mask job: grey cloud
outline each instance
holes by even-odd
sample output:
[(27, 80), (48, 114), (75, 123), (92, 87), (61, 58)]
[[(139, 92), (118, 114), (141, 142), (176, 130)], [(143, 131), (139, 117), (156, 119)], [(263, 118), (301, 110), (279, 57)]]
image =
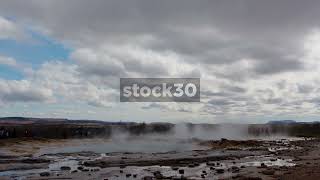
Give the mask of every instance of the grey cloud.
[(156, 103), (152, 103), (146, 106), (143, 106), (142, 109), (147, 109), (158, 108), (162, 109), (164, 107), (161, 105)]
[(167, 106), (168, 105), (157, 103), (151, 103), (147, 105), (142, 107), (142, 109), (148, 110), (151, 109), (158, 109), (166, 111), (171, 109)]
[(46, 95), (38, 91), (14, 91), (4, 95), (3, 100), (6, 102), (44, 102), (49, 99), (48, 98)]
[[(301, 40), (301, 36), (320, 23), (314, 18), (320, 15), (318, 9), (320, 2), (311, 0), (307, 1), (291, 0), (259, 2), (252, 0), (246, 0), (237, 2), (219, 0), (195, 2), (191, 0), (150, 2), (146, 0), (125, 1), (111, 0), (106, 1), (100, 0), (93, 1), (77, 0), (71, 0), (66, 2), (49, 0), (42, 1), (34, 0), (21, 7), (21, 1), (9, 1), (1, 2), (0, 8), (3, 13), (34, 21), (50, 29), (54, 35), (62, 39), (81, 43), (92, 42), (96, 44), (102, 41), (119, 42), (124, 42), (132, 40), (134, 36), (150, 34), (159, 39), (163, 44), (155, 45), (189, 55), (198, 57), (202, 54), (206, 54), (204, 62), (218, 62), (229, 56), (229, 61), (237, 61), (238, 54), (243, 55), (244, 47), (253, 48), (262, 44), (267, 47), (272, 47), (276, 44), (280, 47), (287, 47), (293, 54), (297, 50), (296, 43)], [(201, 36), (204, 28), (217, 29), (218, 35)], [(189, 29), (194, 32), (184, 32), (179, 29)], [(220, 34), (228, 38), (220, 38)]]
[(83, 64), (79, 66), (79, 71), (80, 71), (88, 75), (94, 75), (102, 77), (109, 78), (109, 76), (113, 76), (120, 77), (125, 76), (126, 73), (123, 68), (122, 68), (118, 66), (114, 66), (110, 65), (102, 66), (98, 64), (91, 64), (89, 63), (85, 65)]
[[(319, 2), (314, 0), (303, 1), (295, 0), (272, 1), (260, 2), (252, 0), (248, 0), (236, 2), (232, 1), (222, 1), (220, 0), (195, 2), (191, 0), (151, 2), (147, 0), (124, 1), (120, 0), (110, 0), (106, 1), (102, 0), (91, 1), (81, 0), (72, 0), (65, 2), (50, 0), (33, 0), (21, 7), (20, 1), (6, 1), (1, 3), (2, 11), (8, 13), (13, 11), (21, 16), (32, 17), (57, 29), (62, 28), (62, 24), (67, 25), (62, 29), (69, 30), (83, 30), (78, 28), (83, 26), (83, 22), (89, 25), (87, 29), (96, 31), (101, 33), (101, 30), (111, 33), (117, 32), (121, 33), (129, 31), (132, 32), (143, 32), (157, 31), (159, 27), (169, 25), (175, 25), (175, 23), (186, 25), (213, 24), (222, 29), (227, 30), (233, 34), (244, 34), (258, 38), (266, 38), (279, 33), (286, 34), (295, 33), (304, 27), (314, 25), (319, 22), (314, 18), (318, 13)], [(262, 35), (262, 32), (266, 32), (267, 28), (269, 33)], [(280, 29), (285, 29), (288, 31), (277, 31)], [(101, 25), (100, 22), (108, 22)], [(69, 31), (75, 33), (80, 31)]]
[(223, 106), (230, 105), (234, 104), (234, 103), (226, 99), (211, 99), (208, 103), (212, 105), (219, 106)]
[(218, 97), (231, 96), (231, 94), (226, 92), (220, 92), (222, 91), (215, 92), (207, 90), (208, 91), (201, 91), (201, 96), (205, 97), (209, 97), (218, 96)]
[(266, 104), (278, 104), (282, 103), (283, 100), (280, 98), (267, 98), (269, 99), (265, 99), (262, 101)]
[(134, 72), (138, 72), (142, 74), (144, 74), (150, 77), (154, 77), (166, 75), (168, 74), (168, 72), (166, 68), (159, 64), (144, 64), (138, 60), (128, 60), (124, 58), (124, 67), (125, 67), (127, 71)]
[(276, 85), (278, 88), (278, 89), (282, 90), (286, 88), (287, 84), (288, 83), (284, 80), (282, 80), (278, 82), (277, 81)]
[(266, 75), (275, 74), (283, 72), (294, 71), (299, 71), (303, 70), (304, 66), (304, 64), (298, 60), (276, 59), (278, 60), (274, 60), (270, 61), (270, 60), (259, 61), (257, 65), (254, 69), (254, 71), (258, 74), (262, 74)]
[(181, 104), (171, 104), (171, 106), (165, 103), (151, 103), (147, 105), (142, 107), (142, 109), (148, 110), (151, 109), (159, 109), (165, 111), (169, 111), (186, 112), (192, 112), (192, 110), (188, 108), (188, 104), (187, 106), (183, 106), (183, 103), (181, 107)]
[(298, 92), (300, 93), (307, 94), (312, 92), (315, 88), (310, 85), (297, 84)]
[(217, 77), (223, 79), (229, 80), (231, 81), (242, 82), (250, 78), (254, 78), (254, 75), (250, 75), (250, 73), (246, 70), (242, 71), (236, 72), (229, 71), (225, 72), (220, 73), (222, 72), (216, 73), (217, 72), (212, 73)]
[(217, 91), (211, 91), (209, 90), (201, 91), (201, 98), (204, 98), (209, 99), (209, 103), (212, 104), (225, 105), (232, 104), (231, 101), (246, 101), (250, 100), (241, 95), (243, 94), (247, 91), (246, 89), (238, 86), (225, 85), (221, 85), (221, 90)]
[(247, 89), (239, 86), (233, 85), (223, 85), (222, 88), (224, 90), (235, 93), (244, 93), (248, 90)]

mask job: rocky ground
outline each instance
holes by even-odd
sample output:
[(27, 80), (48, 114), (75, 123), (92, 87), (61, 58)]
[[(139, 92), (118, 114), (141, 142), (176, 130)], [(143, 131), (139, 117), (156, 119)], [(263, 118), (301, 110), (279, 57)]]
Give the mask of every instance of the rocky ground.
[[(274, 140), (270, 141), (264, 140), (257, 140), (239, 141), (223, 139), (215, 141), (207, 141), (193, 140), (207, 148), (200, 150), (191, 150), (180, 152), (175, 151), (163, 153), (98, 153), (90, 152), (43, 154), (39, 156), (20, 152), (24, 150), (15, 149), (16, 153), (3, 153), (0, 157), (0, 179), (109, 179), (141, 179), (145, 180), (158, 179), (240, 179), (244, 180), (275, 179), (302, 179), (306, 180), (311, 179), (320, 179), (320, 141), (316, 139), (300, 140), (291, 141), (287, 139)], [(3, 149), (10, 150), (10, 144), (7, 144)]]

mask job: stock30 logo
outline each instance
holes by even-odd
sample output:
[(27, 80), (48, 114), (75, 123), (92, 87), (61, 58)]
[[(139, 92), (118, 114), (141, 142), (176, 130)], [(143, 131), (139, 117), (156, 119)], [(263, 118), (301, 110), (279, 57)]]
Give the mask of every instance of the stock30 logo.
[(120, 78), (120, 102), (200, 102), (200, 78)]

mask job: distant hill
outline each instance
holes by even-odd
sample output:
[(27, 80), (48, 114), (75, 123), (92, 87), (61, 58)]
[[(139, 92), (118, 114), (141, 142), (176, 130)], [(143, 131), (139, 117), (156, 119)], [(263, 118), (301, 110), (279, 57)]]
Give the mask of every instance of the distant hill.
[(104, 137), (108, 137), (111, 135), (112, 131), (129, 133), (133, 135), (137, 135), (153, 133), (166, 133), (171, 131), (174, 125), (169, 123), (150, 123), (152, 124), (129, 122), (109, 122), (94, 120), (74, 120), (54, 118), (40, 118), (18, 117), (4, 117), (0, 119), (0, 139), (12, 138), (29, 137), (54, 138), (73, 138)]
[(72, 120), (60, 118), (39, 118), (21, 117), (4, 117), (0, 118), (0, 124), (4, 124), (11, 125), (9, 124), (16, 125), (22, 124), (20, 125), (27, 124), (92, 124), (97, 125), (102, 124), (100, 125), (113, 124), (126, 124), (129, 122), (110, 122), (94, 120)]
[(37, 118), (19, 117), (2, 117), (4, 118), (0, 118), (0, 124), (29, 124), (46, 123), (64, 123), (68, 121), (67, 119), (62, 119), (44, 118)]
[(293, 124), (298, 123), (296, 121), (292, 120), (273, 120), (275, 121), (270, 121), (266, 124)]

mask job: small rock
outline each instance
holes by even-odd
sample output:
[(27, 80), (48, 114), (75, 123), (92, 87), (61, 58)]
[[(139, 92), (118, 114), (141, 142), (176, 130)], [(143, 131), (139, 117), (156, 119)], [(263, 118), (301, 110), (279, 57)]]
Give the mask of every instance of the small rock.
[(292, 160), (295, 161), (301, 161), (302, 159), (298, 157), (296, 157)]
[(268, 167), (263, 163), (261, 163), (261, 167), (264, 168)]
[(155, 173), (154, 171), (154, 177), (157, 179), (164, 179), (164, 178), (160, 171), (156, 171)]
[(40, 176), (50, 176), (50, 173), (48, 172), (42, 172), (41, 171)]
[(172, 180), (189, 180), (185, 177), (181, 176), (182, 177), (174, 177), (170, 179)]
[(184, 174), (184, 170), (183, 169), (179, 169), (178, 173), (179, 171), (179, 174)]
[(241, 179), (243, 177), (241, 175), (237, 174), (237, 175), (230, 177), (233, 179)]
[(270, 169), (266, 170), (263, 170), (261, 173), (265, 175), (274, 175), (275, 171)]
[(220, 174), (224, 173), (225, 170), (223, 169), (216, 169), (216, 171), (219, 175)]
[(231, 169), (232, 172), (235, 173), (240, 171), (240, 169), (236, 166), (232, 166)]
[(70, 170), (72, 169), (68, 166), (63, 166), (59, 168), (64, 171)]
[(31, 164), (38, 163), (49, 163), (50, 161), (51, 160), (43, 159), (29, 158), (28, 159), (24, 159), (20, 161), (23, 163), (27, 163)]
[(243, 179), (248, 180), (262, 180), (262, 178), (258, 177), (243, 177)]
[(143, 180), (153, 180), (153, 177), (149, 176), (145, 176), (144, 178), (143, 176)]
[(172, 167), (172, 170), (177, 171), (179, 168), (180, 167)]

